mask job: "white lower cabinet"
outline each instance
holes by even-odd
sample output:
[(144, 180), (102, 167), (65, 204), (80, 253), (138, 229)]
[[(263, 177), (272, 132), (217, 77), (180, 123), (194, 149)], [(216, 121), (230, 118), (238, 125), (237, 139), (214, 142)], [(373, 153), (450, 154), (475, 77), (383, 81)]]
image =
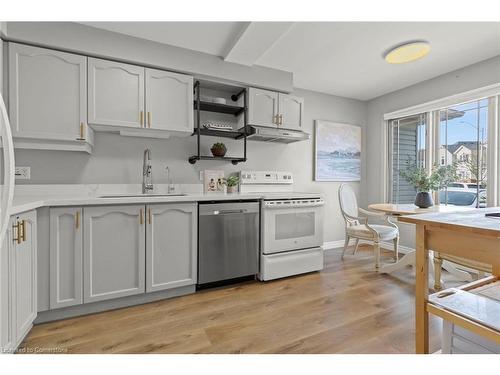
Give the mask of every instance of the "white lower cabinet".
[(82, 208), (78, 207), (64, 207), (60, 208), (50, 208), (50, 291), (49, 295), (50, 307), (52, 309), (82, 304), (83, 300), (83, 234), (82, 221)]
[(196, 284), (197, 266), (197, 205), (193, 203), (182, 203), (180, 204), (166, 204), (150, 205), (146, 207), (148, 220), (147, 224), (146, 247), (146, 291), (151, 292)]
[(6, 239), (1, 249), (1, 306), (1, 350), (7, 352), (15, 350), (30, 330), (37, 314), (37, 291), (36, 284), (37, 270), (36, 263), (37, 259), (36, 235), (37, 231), (36, 222), (36, 211), (30, 211), (11, 218)]
[(94, 302), (138, 294), (145, 292), (145, 220), (144, 216), (145, 206), (111, 206), (85, 207), (83, 211), (84, 223), (84, 278), (83, 299), (84, 303)]

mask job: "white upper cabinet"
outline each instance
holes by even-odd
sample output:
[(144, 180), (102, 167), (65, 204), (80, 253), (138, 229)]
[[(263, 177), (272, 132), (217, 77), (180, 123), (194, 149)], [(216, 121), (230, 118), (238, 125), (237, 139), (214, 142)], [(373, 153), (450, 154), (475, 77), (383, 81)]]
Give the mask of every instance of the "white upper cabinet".
[(303, 126), (304, 106), (304, 99), (300, 97), (275, 92), (267, 90), (253, 88), (249, 88), (248, 93), (248, 110), (249, 116), (248, 123), (251, 125), (263, 126), (296, 130), (302, 130)]
[(88, 58), (88, 74), (89, 78), (88, 87), (88, 97), (89, 123), (97, 125), (105, 125), (136, 128), (142, 128), (145, 124), (144, 109), (144, 68), (139, 66), (92, 58)]
[[(87, 92), (86, 57), (68, 53), (13, 43), (9, 43), (9, 103), (11, 127), (18, 147), (52, 149), (47, 144), (50, 140), (60, 142), (54, 149), (65, 149), (61, 144), (70, 142), (83, 144), (92, 142), (92, 135), (87, 127)], [(29, 140), (39, 140), (39, 147), (28, 147)]]
[(248, 123), (251, 125), (275, 127), (277, 126), (278, 105), (278, 93), (276, 92), (254, 88), (249, 88), (248, 93)]
[(192, 203), (184, 203), (180, 204), (163, 204), (147, 206), (147, 214), (148, 218), (146, 242), (146, 291), (150, 292), (196, 284), (197, 276), (197, 205)]
[(184, 132), (190, 135), (193, 131), (193, 77), (185, 75), (165, 71), (146, 68), (145, 73), (146, 85), (146, 126), (151, 129), (166, 130), (177, 132)]
[(297, 130), (303, 130), (304, 99), (300, 97), (279, 93), (279, 127), (282, 128)]

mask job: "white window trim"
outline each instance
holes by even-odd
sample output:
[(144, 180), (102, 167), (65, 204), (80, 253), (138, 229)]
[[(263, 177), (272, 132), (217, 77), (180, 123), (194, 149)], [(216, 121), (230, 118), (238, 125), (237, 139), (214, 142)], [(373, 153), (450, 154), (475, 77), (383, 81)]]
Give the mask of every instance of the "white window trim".
[(500, 95), (500, 82), (495, 84), (480, 88), (464, 92), (443, 98), (437, 100), (431, 101), (410, 107), (384, 114), (384, 120), (387, 120), (414, 115), (421, 113), (430, 112), (459, 104), (495, 96)]
[[(464, 92), (437, 100), (428, 102), (396, 111), (384, 114), (383, 119), (381, 122), (383, 138), (383, 162), (381, 188), (383, 202), (389, 202), (389, 177), (390, 171), (389, 158), (390, 154), (389, 145), (389, 129), (390, 121), (394, 119), (423, 113), (427, 113), (430, 117), (427, 121), (433, 121), (433, 125), (439, 118), (433, 112), (441, 109), (468, 102), (489, 98), (489, 110), (488, 133), (488, 180), (493, 183), (488, 183), (487, 192), (487, 202), (488, 206), (496, 206), (500, 205), (500, 153), (499, 149), (500, 145), (500, 83)], [(434, 130), (435, 134), (427, 134), (426, 146), (432, 145), (436, 146), (438, 126), (431, 126)], [(428, 147), (429, 159), (433, 163), (437, 162), (438, 155), (433, 155), (434, 151), (434, 147)]]

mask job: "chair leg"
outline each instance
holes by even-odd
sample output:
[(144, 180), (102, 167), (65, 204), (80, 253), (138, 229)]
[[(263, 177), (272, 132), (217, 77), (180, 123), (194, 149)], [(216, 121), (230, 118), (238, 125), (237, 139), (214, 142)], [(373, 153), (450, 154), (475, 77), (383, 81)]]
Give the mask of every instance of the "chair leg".
[(397, 237), (393, 239), (394, 247), (394, 256), (395, 262), (398, 262), (398, 252), (399, 240), (399, 236), (397, 236)]
[(437, 291), (441, 290), (442, 288), (441, 276), (442, 266), (443, 260), (442, 259), (436, 251), (434, 254), (434, 290)]
[(358, 249), (359, 243), (359, 238), (357, 238), (355, 244), (355, 249), (354, 247), (353, 255), (355, 255)]
[(375, 268), (378, 270), (380, 267), (380, 243), (377, 241), (375, 241), (374, 244), (375, 262)]
[(344, 246), (341, 258), (343, 261), (345, 253), (347, 249), (349, 243), (350, 237), (346, 235)]

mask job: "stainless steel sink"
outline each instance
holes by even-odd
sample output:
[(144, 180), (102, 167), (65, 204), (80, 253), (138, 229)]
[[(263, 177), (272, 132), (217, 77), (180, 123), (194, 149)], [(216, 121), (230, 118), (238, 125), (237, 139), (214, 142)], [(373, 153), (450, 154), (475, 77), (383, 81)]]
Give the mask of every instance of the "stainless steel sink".
[(145, 197), (143, 198), (150, 197), (170, 197), (181, 196), (185, 196), (186, 194), (179, 193), (179, 194), (154, 194), (149, 193), (151, 194), (132, 194), (112, 195), (107, 195), (99, 196), (99, 198), (130, 198)]

